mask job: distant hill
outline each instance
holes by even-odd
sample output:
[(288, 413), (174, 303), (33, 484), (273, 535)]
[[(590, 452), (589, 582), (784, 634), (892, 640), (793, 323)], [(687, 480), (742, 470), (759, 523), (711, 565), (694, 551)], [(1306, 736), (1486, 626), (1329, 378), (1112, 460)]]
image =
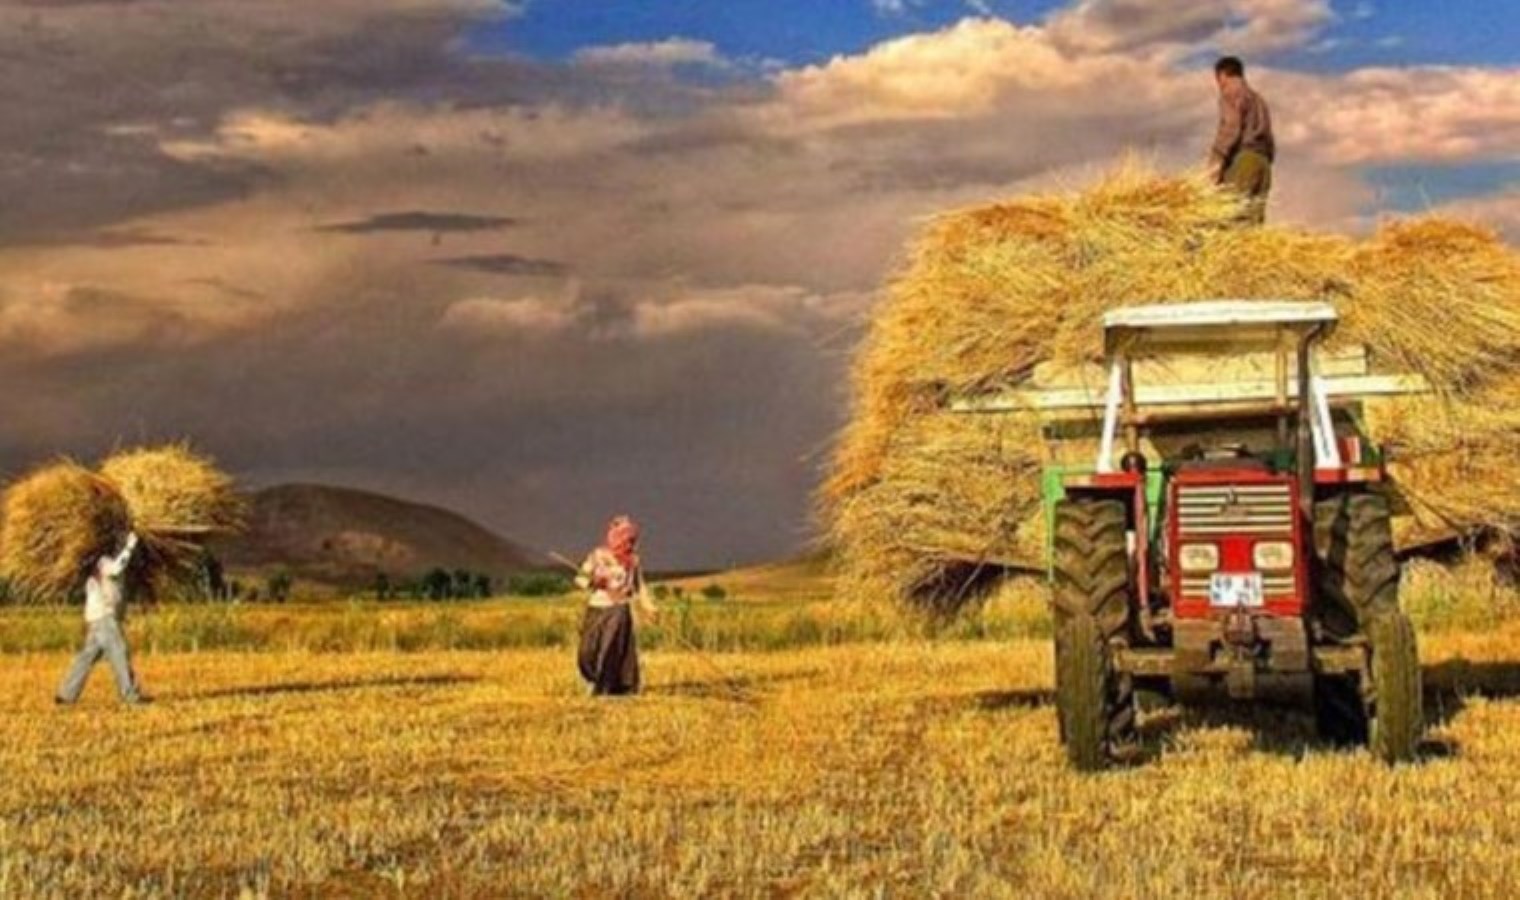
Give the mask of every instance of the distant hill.
[(551, 566), (545, 555), (501, 536), (460, 515), (444, 509), (353, 489), (293, 483), (251, 493), (249, 526), (245, 534), (220, 544), (216, 552), (232, 571), (286, 569), (300, 579), (345, 586), (368, 585), (380, 571), (394, 578), (412, 577), (434, 567), (485, 573), (499, 579), (511, 573)]

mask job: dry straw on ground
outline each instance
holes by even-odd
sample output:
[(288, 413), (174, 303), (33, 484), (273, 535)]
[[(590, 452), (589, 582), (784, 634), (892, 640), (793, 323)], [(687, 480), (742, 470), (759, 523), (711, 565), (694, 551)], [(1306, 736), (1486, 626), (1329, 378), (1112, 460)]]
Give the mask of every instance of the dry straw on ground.
[(1486, 527), (1515, 530), (1520, 520), (1520, 256), (1485, 229), (1433, 218), (1387, 224), (1365, 240), (1277, 227), (1241, 228), (1238, 199), (1195, 178), (1163, 177), (1129, 164), (1081, 194), (1038, 196), (946, 214), (927, 225), (885, 293), (856, 364), (854, 412), (837, 449), (824, 497), (829, 534), (843, 566), (846, 589), (870, 595), (912, 598), (937, 608), (957, 605), (983, 562), (1039, 566), (1039, 466), (1052, 458), (1035, 418), (1011, 415), (997, 422), (943, 412), (948, 394), (1027, 384), (1043, 362), (1076, 371), (1101, 355), (1101, 314), (1114, 307), (1138, 303), (1237, 298), (1328, 300), (1343, 314), (1336, 343), (1367, 345), (1375, 371), (1423, 373), (1439, 395), (1372, 405), (1367, 426), (1391, 448), (1404, 512), (1397, 527), (1408, 546)]
[(62, 461), (40, 469), (14, 483), (3, 495), (3, 520), (0, 524), (0, 566), (14, 591), (23, 599), (51, 599), (65, 597), (80, 586), (92, 561), (117, 546), (131, 523), (128, 508), (119, 491), (111, 483), (74, 462)]

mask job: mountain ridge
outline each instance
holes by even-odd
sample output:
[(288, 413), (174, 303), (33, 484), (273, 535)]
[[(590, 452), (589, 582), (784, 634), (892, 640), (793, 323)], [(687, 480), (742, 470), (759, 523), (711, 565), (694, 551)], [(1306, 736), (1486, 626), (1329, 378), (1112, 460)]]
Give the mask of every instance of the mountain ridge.
[(509, 575), (553, 566), (547, 554), (495, 532), (461, 514), (445, 508), (355, 488), (313, 483), (286, 483), (248, 492), (248, 527), (242, 535), (220, 541), (215, 549), (225, 565), (232, 570), (284, 569), (297, 578), (335, 585), (351, 586), (371, 583), (382, 573), (391, 578), (410, 578), (433, 568), (462, 569), (500, 579)]

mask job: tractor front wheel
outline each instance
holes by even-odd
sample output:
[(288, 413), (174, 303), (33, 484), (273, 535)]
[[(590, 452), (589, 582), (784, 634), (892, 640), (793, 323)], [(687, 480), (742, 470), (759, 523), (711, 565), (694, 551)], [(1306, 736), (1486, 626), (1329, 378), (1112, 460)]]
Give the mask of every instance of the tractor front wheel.
[(1098, 771), (1108, 765), (1134, 725), (1134, 699), (1123, 689), (1124, 677), (1113, 670), (1111, 653), (1093, 616), (1078, 614), (1061, 624), (1056, 636), (1057, 682), (1056, 698), (1060, 729), (1070, 763), (1081, 771)]

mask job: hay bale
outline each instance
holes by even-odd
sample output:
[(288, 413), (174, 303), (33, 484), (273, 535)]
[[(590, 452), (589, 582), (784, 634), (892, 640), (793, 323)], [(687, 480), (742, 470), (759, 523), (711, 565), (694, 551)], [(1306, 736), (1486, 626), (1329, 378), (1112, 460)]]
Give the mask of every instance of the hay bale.
[(130, 511), (134, 525), (141, 533), (164, 538), (188, 539), (236, 530), (242, 526), (246, 510), (230, 476), (218, 469), (210, 459), (199, 455), (184, 444), (151, 448), (137, 448), (117, 453), (101, 463), (100, 474), (118, 488)]
[(96, 558), (117, 548), (131, 526), (128, 506), (121, 494), (110, 482), (72, 462), (63, 461), (41, 468), (11, 485), (0, 500), (0, 572), (9, 582), (18, 599), (29, 602), (62, 600), (78, 590)]
[(158, 597), (171, 593), (176, 585), (194, 582), (200, 574), (208, 539), (242, 529), (247, 508), (231, 477), (183, 443), (156, 447), (135, 448), (117, 453), (101, 463), (101, 475), (120, 490), (130, 513), (134, 528), (143, 540), (143, 550), (132, 580), (137, 589)]
[(973, 425), (942, 413), (947, 394), (1028, 384), (1042, 365), (1077, 371), (1101, 358), (1101, 317), (1113, 307), (1148, 302), (1186, 302), (1224, 297), (1329, 300), (1343, 313), (1337, 343), (1367, 345), (1376, 371), (1418, 371), (1439, 388), (1440, 396), (1371, 404), (1368, 425), (1374, 437), (1392, 445), (1394, 473), (1410, 507), (1399, 533), (1412, 544), (1485, 527), (1520, 528), (1520, 324), (1520, 256), (1484, 229), (1434, 218), (1388, 224), (1366, 241), (1279, 227), (1240, 228), (1240, 198), (1197, 179), (1161, 177), (1130, 163), (1083, 193), (1034, 197), (951, 213), (931, 222), (914, 244), (879, 305), (854, 366), (854, 412), (839, 441), (822, 495), (824, 517), (848, 586), (942, 610), (967, 595), (965, 580), (990, 553), (1011, 552), (1013, 564), (1039, 568), (1041, 541), (1034, 534), (1040, 495), (1038, 463), (1048, 461), (1037, 420), (1009, 416), (996, 440), (996, 463)]

